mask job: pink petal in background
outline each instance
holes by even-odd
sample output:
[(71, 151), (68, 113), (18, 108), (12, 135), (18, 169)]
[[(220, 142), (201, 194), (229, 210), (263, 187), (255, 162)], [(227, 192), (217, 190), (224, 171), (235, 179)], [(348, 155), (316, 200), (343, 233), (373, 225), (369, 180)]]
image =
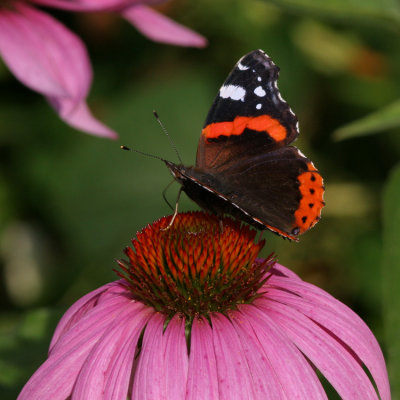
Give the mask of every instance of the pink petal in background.
[(31, 0), (31, 2), (41, 5), (72, 11), (82, 12), (85, 11), (90, 11), (97, 12), (102, 11), (107, 12), (120, 10), (133, 4), (148, 3), (158, 3), (163, 2), (159, 0), (155, 1), (143, 0)]
[[(0, 52), (4, 61), (11, 71), (23, 84), (36, 91), (42, 94), (50, 96), (64, 96), (68, 95), (68, 91), (60, 80), (60, 75), (59, 71), (63, 68), (63, 52), (51, 30), (42, 26), (39, 16), (43, 19), (48, 19), (48, 25), (56, 25), (60, 23), (45, 14), (25, 4), (15, 3), (16, 10), (4, 8), (0, 8)], [(86, 79), (90, 85), (91, 74), (89, 65), (87, 65)], [(80, 53), (79, 58), (83, 58)], [(46, 38), (47, 34), (51, 37)], [(78, 50), (81, 53), (83, 49)]]
[(144, 35), (153, 41), (183, 46), (203, 47), (207, 45), (207, 41), (204, 37), (184, 26), (177, 23), (147, 6), (143, 5), (135, 5), (125, 9), (121, 12), (124, 18), (125, 18), (130, 22)]
[(94, 118), (85, 102), (76, 103), (67, 98), (56, 98), (48, 97), (49, 102), (63, 120), (71, 126), (77, 129), (93, 135), (111, 138), (114, 139), (118, 137), (116, 133), (110, 129), (105, 125), (95, 118)]
[(116, 137), (115, 133), (93, 117), (87, 107), (85, 100), (91, 84), (92, 74), (89, 58), (85, 46), (79, 38), (51, 16), (24, 3), (15, 2), (12, 9), (0, 9), (0, 54), (11, 71), (25, 85), (47, 97), (62, 119), (71, 125), (89, 133), (112, 138)]

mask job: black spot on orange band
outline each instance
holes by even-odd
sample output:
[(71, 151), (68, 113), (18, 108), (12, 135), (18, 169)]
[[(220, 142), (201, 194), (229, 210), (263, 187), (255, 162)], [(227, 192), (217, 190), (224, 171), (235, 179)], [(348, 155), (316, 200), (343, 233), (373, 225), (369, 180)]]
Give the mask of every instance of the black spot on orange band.
[(307, 164), (308, 170), (304, 172), (297, 178), (300, 183), (299, 188), (302, 197), (301, 198), (299, 206), (295, 213), (295, 221), (294, 226), (299, 228), (301, 233), (303, 233), (315, 225), (320, 219), (321, 210), (325, 204), (323, 200), (324, 189), (323, 180), (313, 164), (310, 162)]

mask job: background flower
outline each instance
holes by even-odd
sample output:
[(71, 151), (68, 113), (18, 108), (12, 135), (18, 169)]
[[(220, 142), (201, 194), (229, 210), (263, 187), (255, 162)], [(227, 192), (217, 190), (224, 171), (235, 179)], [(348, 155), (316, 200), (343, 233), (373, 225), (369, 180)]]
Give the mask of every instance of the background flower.
[(86, 48), (80, 38), (47, 13), (34, 8), (31, 4), (38, 4), (67, 9), (78, 12), (83, 11), (103, 11), (120, 13), (136, 27), (143, 34), (153, 40), (176, 45), (201, 47), (206, 44), (206, 40), (198, 34), (172, 21), (138, 1), (126, 1), (117, 0), (104, 2), (80, 1), (48, 1), (33, 0), (29, 1), (10, 1), (0, 7), (0, 55), (13, 73), (22, 83), (45, 96), (49, 102), (63, 120), (77, 129), (100, 136), (116, 138), (116, 133), (93, 117), (87, 106), (86, 101), (92, 79), (92, 72)]
[[(143, 230), (125, 252), (129, 260), (120, 263), (126, 278), (103, 286), (80, 299), (68, 310), (58, 325), (50, 346), (49, 357), (28, 382), (19, 396), (19, 400), (34, 398), (60, 400), (69, 398), (160, 399), (277, 399), (281, 398), (322, 399), (327, 397), (315, 370), (320, 370), (343, 400), (370, 399), (390, 400), (390, 391), (384, 359), (376, 339), (366, 325), (354, 312), (324, 291), (302, 280), (291, 271), (269, 259), (255, 259), (264, 243), (255, 241), (255, 232), (224, 217), (222, 232), (218, 218), (200, 213), (178, 214), (173, 226), (167, 232), (159, 229), (168, 225), (170, 218), (164, 218)], [(379, 396), (364, 367), (368, 369), (377, 387)]]

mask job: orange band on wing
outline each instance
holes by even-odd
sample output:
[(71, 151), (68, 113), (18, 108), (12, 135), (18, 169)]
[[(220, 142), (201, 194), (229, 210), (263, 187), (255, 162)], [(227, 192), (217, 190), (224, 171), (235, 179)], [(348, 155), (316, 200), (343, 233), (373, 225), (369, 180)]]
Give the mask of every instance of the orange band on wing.
[(208, 139), (214, 139), (220, 136), (224, 136), (239, 135), (243, 133), (245, 129), (248, 129), (261, 132), (265, 132), (277, 142), (283, 141), (287, 136), (287, 132), (285, 127), (281, 125), (279, 121), (267, 115), (260, 115), (262, 116), (252, 117), (237, 116), (233, 121), (212, 123), (208, 125), (202, 130), (202, 134)]

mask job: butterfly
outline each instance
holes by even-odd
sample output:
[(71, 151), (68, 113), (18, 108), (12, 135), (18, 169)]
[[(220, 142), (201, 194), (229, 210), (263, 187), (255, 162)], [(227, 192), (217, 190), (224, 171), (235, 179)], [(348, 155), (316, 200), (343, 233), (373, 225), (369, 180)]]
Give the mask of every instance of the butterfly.
[(261, 230), (267, 229), (286, 238), (297, 241), (299, 236), (315, 225), (319, 220), (324, 203), (323, 199), (324, 189), (323, 179), (313, 163), (298, 149), (290, 144), (297, 138), (299, 131), (297, 118), (289, 106), (282, 98), (277, 86), (279, 69), (262, 50), (256, 50), (242, 57), (235, 66), (220, 89), (209, 111), (199, 140), (195, 166), (187, 166), (163, 160), (176, 180), (182, 185), (181, 189), (204, 210), (219, 215), (229, 214)]

